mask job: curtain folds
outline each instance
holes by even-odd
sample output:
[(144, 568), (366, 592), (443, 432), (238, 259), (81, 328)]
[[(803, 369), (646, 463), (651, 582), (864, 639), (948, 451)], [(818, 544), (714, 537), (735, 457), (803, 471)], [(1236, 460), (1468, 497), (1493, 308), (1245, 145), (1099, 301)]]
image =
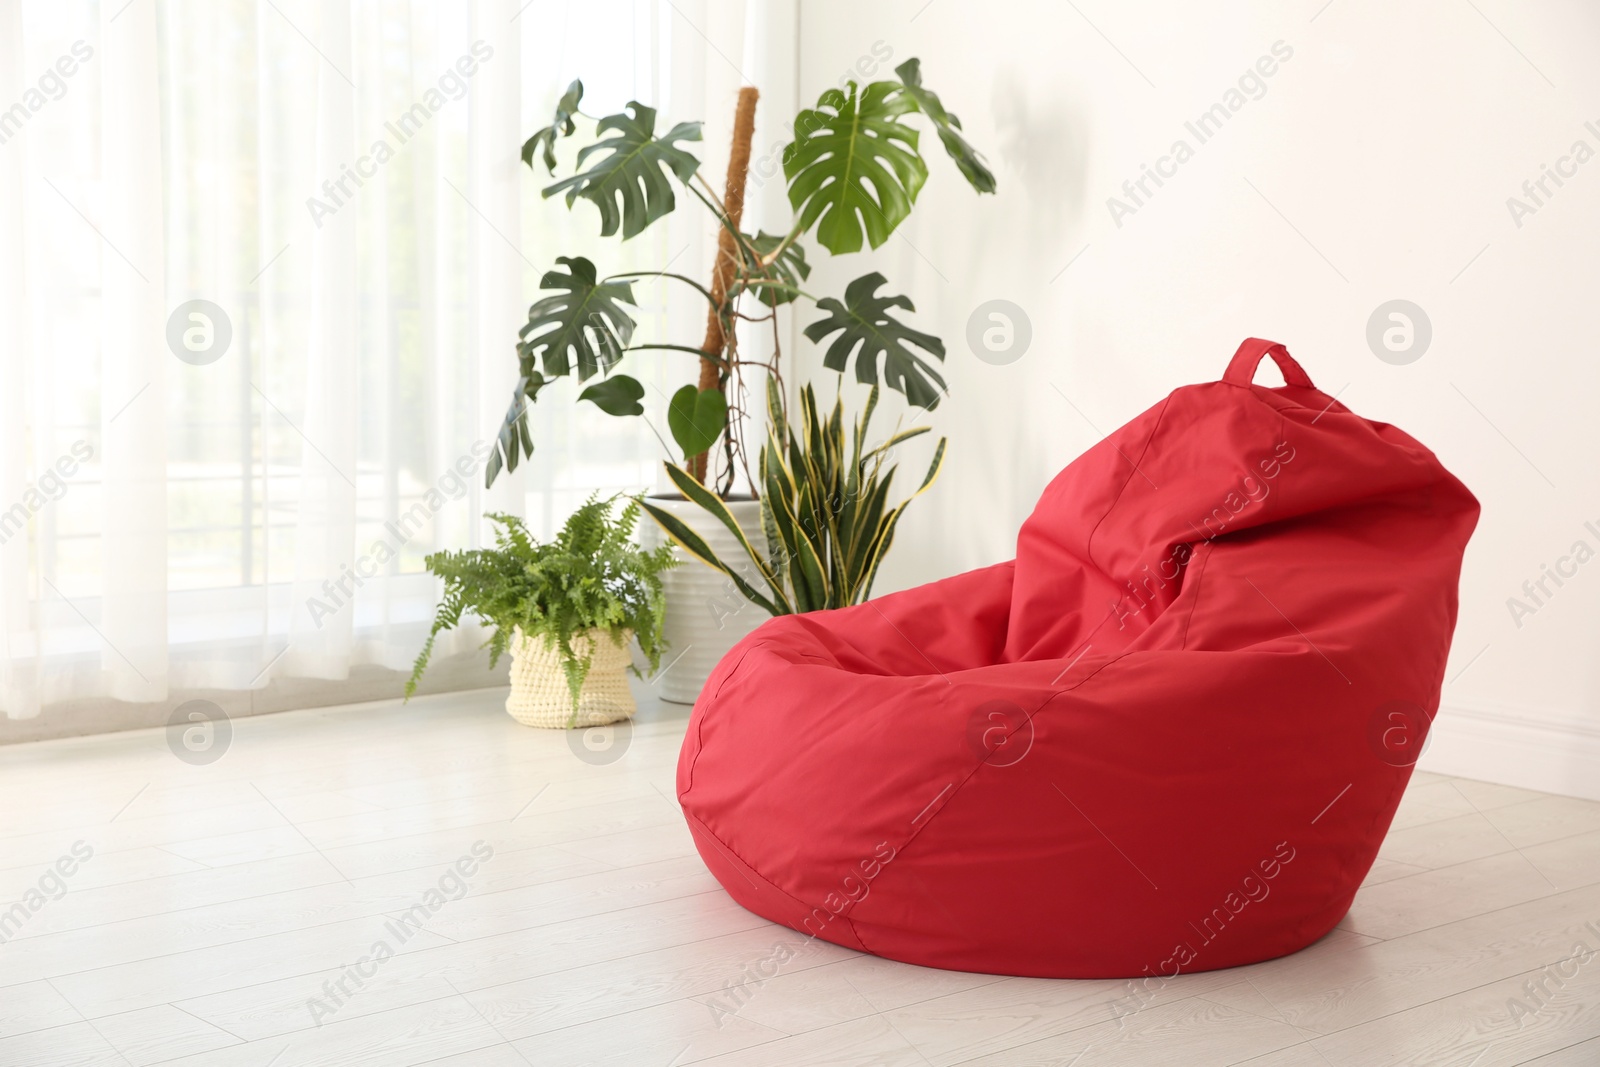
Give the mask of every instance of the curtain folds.
[[(166, 696), (169, 670), (167, 634), (167, 491), (166, 376), (173, 358), (166, 345), (163, 307), (166, 290), (159, 56), (155, 5), (145, 4), (120, 12), (103, 6), (99, 28), (101, 89), (100, 160), (117, 160), (114, 177), (100, 184), (100, 351), (117, 353), (100, 364), (99, 465), (102, 479), (101, 518), (100, 671), (108, 695), (122, 701), (149, 702)], [(68, 595), (46, 579), (46, 591), (89, 619)]]
[[(71, 4), (0, 0), (0, 713), (26, 719), (54, 702), (101, 698), (150, 704), (186, 688), (256, 689), (278, 678), (344, 679), (359, 665), (407, 669), (426, 633), (438, 589), (422, 568), (427, 552), (481, 544), (486, 509), (516, 512), (547, 533), (590, 492), (634, 491), (657, 484), (662, 447), (646, 424), (610, 418), (555, 388), (535, 412), (535, 460), (485, 490), (484, 464), (516, 376), (514, 342), (542, 276), (558, 255), (587, 255), (603, 270), (709, 270), (716, 227), (685, 195), (678, 213), (625, 244), (599, 237), (593, 206), (541, 198), (548, 177), (521, 164), (518, 151), (574, 76), (586, 81), (585, 112), (611, 114), (632, 98), (660, 108), (663, 122), (707, 119), (706, 173), (720, 176), (747, 25), (742, 1), (510, 0), (164, 0)], [(635, 284), (641, 332), (697, 339), (705, 311), (697, 296), (644, 280)], [(630, 358), (657, 426), (671, 390), (694, 377), (693, 357)], [(482, 635), (466, 631), (440, 642), (444, 653), (474, 648)]]

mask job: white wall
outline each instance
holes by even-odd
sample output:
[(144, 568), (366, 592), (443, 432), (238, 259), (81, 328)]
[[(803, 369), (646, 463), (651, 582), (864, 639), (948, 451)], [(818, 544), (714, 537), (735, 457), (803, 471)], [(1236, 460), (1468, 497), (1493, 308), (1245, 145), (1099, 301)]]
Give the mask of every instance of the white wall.
[[(1592, 325), (1600, 219), (1600, 158), (1588, 162), (1518, 227), (1506, 201), (1580, 140), (1600, 152), (1600, 10), (1573, 1), (1521, 6), (1506, 0), (1447, 0), (1391, 5), (1364, 0), (1224, 4), (923, 0), (806, 0), (801, 9), (800, 91), (808, 102), (882, 40), (898, 62), (913, 55), (996, 169), (999, 195), (976, 198), (930, 138), (932, 175), (911, 222), (879, 252), (824, 264), (812, 291), (833, 292), (874, 266), (917, 302), (919, 324), (946, 339), (951, 396), (931, 420), (952, 442), (943, 480), (908, 512), (880, 589), (901, 587), (1012, 556), (1016, 528), (1051, 475), (1095, 441), (1181, 385), (1219, 377), (1238, 340), (1253, 334), (1284, 341), (1318, 384), (1367, 417), (1396, 423), (1432, 448), (1484, 504), (1462, 577), (1460, 622), (1434, 740), (1422, 767), (1600, 798), (1600, 560), (1586, 565), (1518, 628), (1506, 601), (1581, 538), (1600, 551), (1600, 480), (1594, 472), (1599, 374)], [(1187, 133), (1185, 128), (1279, 40), (1294, 51), (1269, 80), (1141, 209), (1115, 224), (1106, 201)], [(1014, 364), (994, 367), (975, 358), (963, 340), (971, 310), (992, 297), (1018, 303), (1032, 320), (1032, 347)], [(1381, 362), (1367, 346), (1365, 325), (1376, 306), (1397, 297), (1420, 304), (1433, 324), (1432, 346), (1409, 366)]]

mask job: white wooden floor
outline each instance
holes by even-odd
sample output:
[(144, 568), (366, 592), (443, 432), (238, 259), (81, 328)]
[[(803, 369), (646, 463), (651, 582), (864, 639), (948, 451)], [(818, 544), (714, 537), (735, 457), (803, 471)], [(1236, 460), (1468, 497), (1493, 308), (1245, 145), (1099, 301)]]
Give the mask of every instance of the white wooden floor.
[[(787, 1065), (1158, 1065), (1556, 1067), (1600, 1064), (1600, 804), (1419, 773), (1379, 861), (1347, 920), (1325, 941), (1286, 960), (1178, 978), (1135, 1015), (1114, 1017), (1125, 983), (1004, 978), (913, 968), (799, 938), (734, 906), (700, 864), (672, 797), (685, 709), (646, 705), (623, 750), (572, 749), (568, 734), (520, 728), (501, 711), (503, 690), (237, 720), (227, 753), (206, 766), (177, 759), (163, 730), (0, 747), (0, 904), (0, 937), (0, 1064), (273, 1067), (440, 1064)], [(733, 1012), (726, 989), (783, 941), (799, 953)]]

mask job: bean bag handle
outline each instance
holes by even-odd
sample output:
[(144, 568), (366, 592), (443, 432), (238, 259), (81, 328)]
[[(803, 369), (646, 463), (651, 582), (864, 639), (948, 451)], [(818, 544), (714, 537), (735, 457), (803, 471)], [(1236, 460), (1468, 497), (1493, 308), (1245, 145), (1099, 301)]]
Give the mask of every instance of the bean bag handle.
[(1253, 337), (1245, 340), (1240, 346), (1231, 361), (1223, 377), (1223, 382), (1246, 387), (1251, 385), (1261, 359), (1265, 356), (1272, 356), (1288, 385), (1311, 389), (1315, 388), (1306, 372), (1290, 355), (1283, 344)]

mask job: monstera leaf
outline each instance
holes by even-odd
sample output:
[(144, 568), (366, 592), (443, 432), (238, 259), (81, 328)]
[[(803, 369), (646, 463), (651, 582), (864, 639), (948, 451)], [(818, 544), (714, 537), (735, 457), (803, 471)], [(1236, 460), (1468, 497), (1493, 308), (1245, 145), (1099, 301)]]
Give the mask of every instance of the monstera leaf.
[(985, 164), (982, 157), (961, 134), (961, 122), (957, 116), (946, 111), (937, 95), (922, 85), (919, 59), (912, 57), (895, 69), (896, 75), (900, 78), (904, 93), (914, 101), (918, 109), (935, 124), (941, 142), (964, 176), (978, 193), (994, 193), (996, 186), (995, 177)]
[(635, 416), (643, 414), (644, 409), (640, 401), (644, 395), (644, 387), (633, 377), (623, 374), (616, 374), (583, 390), (577, 400), (589, 400), (606, 413), (615, 416)]
[(571, 136), (576, 130), (571, 117), (577, 113), (583, 92), (582, 80), (574, 80), (558, 102), (551, 126), (538, 131), (524, 143), (521, 152), (521, 160), (532, 169), (534, 154), (542, 148), (542, 157), (549, 173), (553, 174), (556, 163), (553, 149), (557, 136)]
[(557, 262), (568, 267), (570, 274), (555, 269), (544, 274), (539, 288), (559, 291), (536, 302), (529, 309), (527, 324), (520, 330), (517, 348), (523, 375), (531, 374), (536, 357), (540, 360), (546, 379), (572, 374), (574, 361), (580, 383), (608, 369), (619, 360), (636, 324), (622, 306), (635, 304), (629, 281), (599, 281), (593, 263), (584, 257), (558, 257)]
[(789, 198), (803, 231), (815, 224), (817, 240), (833, 254), (860, 251), (863, 233), (873, 249), (879, 247), (908, 215), (927, 176), (926, 166), (917, 151), (917, 132), (900, 119), (918, 108), (899, 82), (872, 82), (858, 95), (854, 81), (845, 90), (830, 89), (819, 98), (817, 108), (802, 111), (794, 123), (798, 138), (786, 147), (782, 158)]
[(806, 327), (803, 334), (814, 343), (821, 343), (824, 338), (838, 332), (825, 353), (824, 366), (835, 371), (845, 371), (852, 353), (856, 353), (856, 377), (861, 383), (874, 384), (878, 381), (877, 360), (880, 354), (884, 357), (883, 376), (888, 386), (904, 394), (910, 403), (928, 409), (935, 408), (946, 384), (933, 365), (908, 347), (913, 345), (939, 359), (944, 359), (944, 345), (938, 337), (911, 329), (890, 314), (889, 309), (898, 307), (913, 312), (915, 307), (907, 296), (877, 296), (886, 279), (875, 271), (854, 280), (846, 289), (844, 303), (831, 296), (818, 301), (818, 309), (829, 312), (829, 316)]
[(782, 248), (771, 264), (764, 266), (749, 259), (748, 252), (729, 294), (732, 298), (746, 291), (753, 293), (762, 304), (772, 308), (793, 301), (796, 297), (795, 289), (809, 276), (811, 269), (805, 258), (804, 250), (796, 241), (784, 246), (782, 236), (761, 231), (754, 237), (745, 234), (745, 242), (761, 260)]
[[(676, 206), (668, 171), (686, 184), (697, 169), (699, 160), (676, 144), (680, 141), (698, 141), (702, 135), (700, 122), (680, 122), (659, 139), (655, 135), (656, 111), (634, 101), (626, 105), (631, 114), (616, 114), (602, 118), (597, 125), (598, 135), (615, 134), (581, 150), (577, 160), (579, 172), (542, 190), (546, 198), (565, 190), (569, 208), (581, 197), (595, 204), (602, 216), (601, 236), (611, 236), (621, 228), (623, 239), (632, 238)], [(595, 155), (602, 154), (587, 171), (581, 168)]]
[(536, 398), (538, 393), (548, 382), (539, 372), (534, 371), (519, 379), (513, 393), (513, 399), (497, 435), (495, 447), (487, 461), (485, 487), (491, 486), (502, 468), (514, 472), (523, 454), (531, 458), (534, 448), (526, 418), (527, 408)]

